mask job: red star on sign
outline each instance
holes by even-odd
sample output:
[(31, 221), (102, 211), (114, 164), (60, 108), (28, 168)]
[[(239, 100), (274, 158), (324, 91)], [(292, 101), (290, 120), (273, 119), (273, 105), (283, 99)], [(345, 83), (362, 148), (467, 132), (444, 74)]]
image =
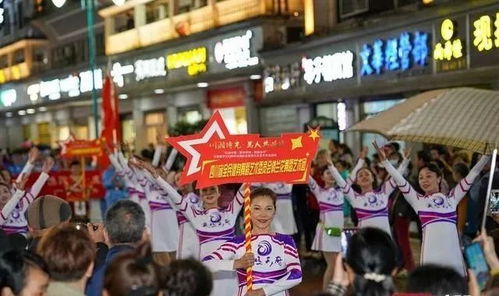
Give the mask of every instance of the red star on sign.
[(217, 137), (220, 139), (224, 139), (230, 135), (230, 134), (224, 122), (222, 117), (218, 111), (216, 111), (200, 133), (192, 135), (175, 137), (166, 139), (171, 145), (187, 158), (187, 161), (184, 169), (182, 173), (181, 183), (183, 184), (195, 181), (201, 170), (201, 166), (200, 162), (201, 158), (201, 153), (195, 147), (195, 146), (209, 143), (213, 137)]

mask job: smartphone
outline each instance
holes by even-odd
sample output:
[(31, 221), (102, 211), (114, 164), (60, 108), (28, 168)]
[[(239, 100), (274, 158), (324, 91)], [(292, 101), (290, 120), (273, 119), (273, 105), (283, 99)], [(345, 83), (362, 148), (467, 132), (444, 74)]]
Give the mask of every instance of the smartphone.
[(341, 249), (342, 257), (345, 258), (347, 253), (348, 247), (348, 246), (350, 239), (357, 230), (357, 228), (344, 228), (341, 234)]
[(498, 215), (499, 213), (499, 190), (495, 189), (492, 189), (491, 192), (489, 204), (489, 208), (490, 214), (494, 215)]
[(479, 285), (481, 290), (483, 290), (490, 276), (489, 270), (482, 247), (477, 241), (466, 246), (464, 250), (465, 257), (469, 268), (471, 268), (475, 274)]

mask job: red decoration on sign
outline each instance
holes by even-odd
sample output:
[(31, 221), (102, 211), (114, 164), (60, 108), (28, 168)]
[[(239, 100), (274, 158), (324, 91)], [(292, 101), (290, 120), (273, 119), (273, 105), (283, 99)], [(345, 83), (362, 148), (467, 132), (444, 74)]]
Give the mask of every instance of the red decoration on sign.
[(318, 129), (311, 129), (306, 133), (292, 133), (284, 134), (279, 137), (261, 137), (257, 134), (233, 135), (229, 133), (219, 112), (215, 112), (210, 120), (199, 134), (172, 138), (166, 138), (169, 143), (188, 159), (180, 180), (181, 184), (197, 181), (197, 188), (228, 183), (269, 182), (306, 183), (310, 172), (311, 163), (314, 157), (318, 147), (320, 136)]
[(81, 157), (102, 156), (103, 152), (102, 146), (103, 142), (101, 139), (91, 140), (76, 140), (72, 134), (68, 140), (59, 142), (62, 148), (61, 152), (61, 156), (66, 157)]

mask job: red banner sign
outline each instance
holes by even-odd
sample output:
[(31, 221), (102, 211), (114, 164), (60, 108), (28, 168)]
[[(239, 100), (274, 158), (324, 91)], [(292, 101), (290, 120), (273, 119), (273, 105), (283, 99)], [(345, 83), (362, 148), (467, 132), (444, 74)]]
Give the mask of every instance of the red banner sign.
[(70, 137), (69, 139), (63, 142), (59, 142), (62, 148), (61, 155), (64, 157), (81, 157), (102, 156), (103, 152), (102, 145), (103, 141), (101, 139), (91, 140), (78, 140), (73, 138), (75, 137)]
[(167, 138), (168, 142), (188, 159), (181, 177), (181, 184), (197, 181), (197, 188), (227, 183), (268, 182), (306, 183), (310, 172), (311, 163), (317, 150), (320, 137), (318, 129), (311, 129), (306, 133), (292, 133), (284, 134), (279, 137), (261, 137), (257, 134), (239, 135), (231, 135), (228, 131), (220, 114), (217, 111), (199, 134), (172, 138)]
[[(61, 171), (57, 172), (50, 172), (50, 177), (40, 192), (39, 196), (48, 194), (57, 196), (70, 201), (76, 201), (83, 200), (83, 191), (82, 180), (75, 180), (71, 177), (71, 173), (68, 171)], [(89, 170), (85, 172), (85, 185), (87, 196), (90, 198), (103, 198), (105, 195), (105, 191), (101, 179), (102, 171), (98, 170)], [(26, 188), (30, 188), (38, 177), (40, 173), (32, 173), (29, 177)], [(82, 189), (74, 191), (68, 190), (70, 187)]]

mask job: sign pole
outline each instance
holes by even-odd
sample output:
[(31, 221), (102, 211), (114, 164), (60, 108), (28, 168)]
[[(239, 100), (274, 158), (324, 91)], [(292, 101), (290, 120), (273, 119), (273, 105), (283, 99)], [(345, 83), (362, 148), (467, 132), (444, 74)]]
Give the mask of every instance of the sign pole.
[(86, 186), (85, 166), (85, 160), (84, 156), (81, 156), (80, 161), (81, 159), (82, 177), (82, 188), (83, 192), (82, 196), (84, 201), (86, 201), (87, 197)]
[(97, 92), (95, 83), (96, 53), (96, 45), (94, 27), (94, 0), (85, 0), (85, 4), (87, 20), (88, 43), (89, 63), (91, 73), (92, 85), (92, 92), (91, 94), (93, 106), (94, 127), (95, 131), (95, 138), (99, 138), (99, 125), (98, 127), (99, 120), (98, 115)]
[[(249, 183), (244, 183), (244, 225), (245, 241), (245, 245), (246, 253), (252, 252), (251, 243), (251, 213), (250, 202), (251, 204), (250, 195), (251, 192)], [(251, 291), (253, 287), (253, 282), (252, 265), (246, 269), (247, 276), (246, 274), (247, 286), (248, 291)]]

